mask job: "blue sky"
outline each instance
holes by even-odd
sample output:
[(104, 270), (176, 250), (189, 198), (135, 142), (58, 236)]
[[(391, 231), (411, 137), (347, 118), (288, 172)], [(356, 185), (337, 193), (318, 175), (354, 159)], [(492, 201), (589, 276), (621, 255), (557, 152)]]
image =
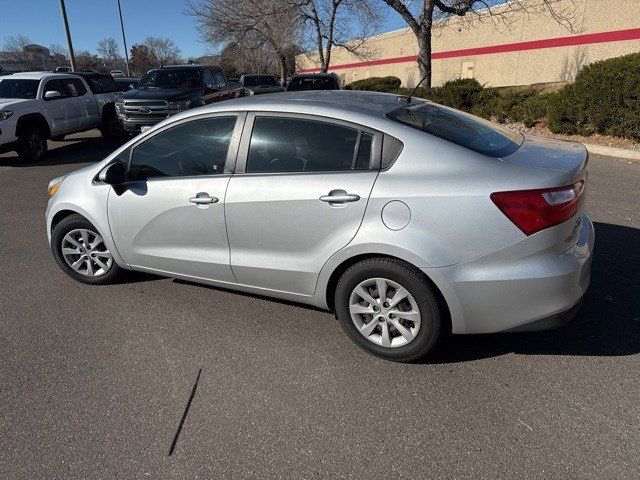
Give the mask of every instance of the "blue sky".
[[(149, 36), (159, 36), (172, 38), (181, 50), (184, 57), (198, 57), (208, 52), (208, 47), (199, 41), (192, 17), (184, 15), (185, 0), (121, 0), (128, 44), (139, 43)], [(66, 44), (58, 0), (0, 0), (0, 47), (5, 35), (25, 34), (34, 43), (44, 45), (59, 44), (66, 48)], [(105, 37), (114, 37), (121, 45), (121, 36), (117, 10), (117, 0), (66, 0), (66, 6), (75, 51), (86, 50), (94, 52), (98, 42)], [(384, 10), (389, 12), (381, 31), (388, 31), (406, 26), (402, 19), (388, 7), (384, 6)], [(489, 3), (498, 3), (498, 0), (489, 0)]]

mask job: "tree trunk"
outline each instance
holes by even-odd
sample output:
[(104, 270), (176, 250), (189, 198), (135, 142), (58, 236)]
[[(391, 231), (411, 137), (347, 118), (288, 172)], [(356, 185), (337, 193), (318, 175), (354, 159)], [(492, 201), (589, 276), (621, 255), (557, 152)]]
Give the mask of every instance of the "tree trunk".
[(432, 51), (431, 30), (431, 23), (427, 25), (422, 25), (417, 39), (419, 48), (418, 61), (419, 70), (421, 79), (424, 78), (421, 84), (422, 87), (430, 88), (432, 85), (432, 64), (431, 55)]
[(286, 56), (283, 52), (279, 52), (278, 54), (278, 58), (280, 65), (280, 71), (281, 81), (283, 86), (286, 86), (287, 82), (287, 67)]

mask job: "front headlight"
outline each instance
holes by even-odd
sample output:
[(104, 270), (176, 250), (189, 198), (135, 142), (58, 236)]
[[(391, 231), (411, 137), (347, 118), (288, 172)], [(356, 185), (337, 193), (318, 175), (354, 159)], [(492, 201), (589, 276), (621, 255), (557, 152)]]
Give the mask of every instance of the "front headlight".
[(9, 118), (13, 115), (13, 112), (8, 110), (1, 110), (0, 113), (0, 121), (5, 120)]
[(66, 177), (66, 174), (65, 176), (59, 177), (54, 179), (49, 182), (48, 189), (49, 195), (52, 196), (57, 192), (59, 188), (62, 184)]

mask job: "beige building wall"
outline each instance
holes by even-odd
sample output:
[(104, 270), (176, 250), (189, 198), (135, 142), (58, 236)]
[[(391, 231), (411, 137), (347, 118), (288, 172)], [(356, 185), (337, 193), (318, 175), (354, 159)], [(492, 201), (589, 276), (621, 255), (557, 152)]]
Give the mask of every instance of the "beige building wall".
[[(553, 5), (556, 11), (572, 12), (570, 26), (558, 23), (539, 0), (530, 0), (526, 9), (512, 7), (500, 17), (470, 16), (449, 20), (438, 25), (433, 31), (433, 84), (438, 85), (456, 78), (476, 78), (479, 82), (488, 86), (527, 85), (538, 83), (571, 81), (584, 65), (596, 61), (640, 51), (640, 0), (560, 0)], [(367, 58), (358, 58), (344, 49), (336, 48), (332, 51), (332, 64), (329, 70), (338, 74), (344, 84), (373, 76), (395, 75), (401, 79), (404, 86), (414, 86), (420, 78), (415, 57), (418, 51), (415, 36), (406, 28), (371, 37), (366, 44), (371, 53)], [(318, 71), (317, 55), (304, 55), (296, 57), (297, 72)]]

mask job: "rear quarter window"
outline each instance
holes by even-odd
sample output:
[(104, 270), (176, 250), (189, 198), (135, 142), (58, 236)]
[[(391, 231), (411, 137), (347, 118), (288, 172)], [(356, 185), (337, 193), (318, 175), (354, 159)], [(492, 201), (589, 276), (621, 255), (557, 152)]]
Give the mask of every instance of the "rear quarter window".
[(387, 118), (407, 126), (424, 132), (481, 154), (495, 158), (507, 156), (517, 151), (523, 141), (522, 136), (478, 117), (453, 109), (429, 102), (420, 102), (389, 112)]

